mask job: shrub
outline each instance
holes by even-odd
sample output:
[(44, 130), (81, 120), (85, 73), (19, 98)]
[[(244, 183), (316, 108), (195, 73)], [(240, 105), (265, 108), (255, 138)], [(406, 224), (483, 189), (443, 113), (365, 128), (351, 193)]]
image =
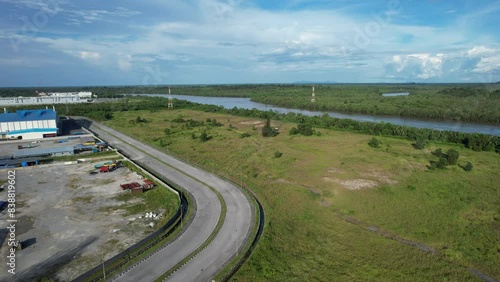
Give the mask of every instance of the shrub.
[(310, 124), (300, 123), (297, 128), (298, 132), (303, 135), (305, 136), (309, 136), (313, 135), (314, 132), (311, 125)]
[(448, 166), (450, 164), (448, 158), (444, 156), (439, 159), (439, 164), (442, 164), (443, 168), (445, 166)]
[(432, 156), (433, 155), (439, 158), (443, 156), (443, 153), (441, 148), (440, 148), (436, 149), (436, 150), (432, 152)]
[(456, 165), (458, 162), (459, 156), (459, 152), (453, 149), (449, 149), (446, 154), (447, 156), (448, 161), (450, 165)]
[(463, 169), (468, 172), (472, 170), (473, 168), (473, 166), (471, 162), (467, 162), (465, 166), (464, 165)]
[(374, 137), (373, 137), (368, 144), (371, 147), (376, 148), (380, 148), (380, 141)]
[(424, 149), (426, 144), (424, 140), (422, 139), (418, 139), (413, 145), (415, 149), (419, 149), (420, 150)]
[(212, 136), (209, 136), (206, 131), (203, 131), (200, 136), (200, 138), (201, 142), (205, 142), (210, 140), (211, 138), (212, 140)]
[(191, 137), (192, 139), (196, 139), (197, 137), (195, 133), (193, 132), (191, 135)]
[(299, 132), (297, 128), (296, 127), (292, 127), (289, 132), (289, 135), (297, 135)]
[(435, 170), (437, 167), (437, 162), (433, 161), (430, 161), (430, 165), (428, 167), (429, 170)]
[(240, 133), (240, 138), (252, 137), (251, 136), (251, 134), (246, 132), (241, 134)]
[(276, 158), (280, 158), (282, 155), (282, 153), (278, 151), (275, 151), (274, 156)]

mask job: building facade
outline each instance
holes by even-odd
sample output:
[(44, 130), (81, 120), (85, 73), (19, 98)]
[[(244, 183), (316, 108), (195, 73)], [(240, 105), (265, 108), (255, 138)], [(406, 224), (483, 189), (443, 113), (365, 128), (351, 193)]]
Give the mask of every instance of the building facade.
[(53, 104), (81, 103), (85, 103), (92, 102), (95, 96), (90, 92), (67, 92), (63, 93), (55, 92), (53, 93), (39, 93), (39, 96), (33, 97), (14, 97), (0, 98), (0, 106), (18, 106), (22, 105)]
[(0, 115), (0, 134), (2, 139), (35, 139), (51, 137), (55, 137), (59, 132), (58, 125), (59, 127), (59, 119), (57, 113), (53, 110), (45, 109), (43, 110), (19, 110), (14, 113), (10, 113), (6, 112)]

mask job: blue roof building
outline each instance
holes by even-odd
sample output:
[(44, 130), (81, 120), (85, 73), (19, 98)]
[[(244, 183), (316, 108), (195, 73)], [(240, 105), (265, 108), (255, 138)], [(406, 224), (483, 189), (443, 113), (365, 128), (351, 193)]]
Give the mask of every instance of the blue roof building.
[(0, 134), (2, 139), (36, 139), (57, 136), (58, 130), (58, 119), (57, 112), (52, 109), (43, 109), (39, 110), (19, 110), (14, 113), (10, 113), (6, 112), (0, 115)]
[(43, 148), (39, 148), (25, 149), (19, 150), (13, 154), (13, 159), (25, 158), (42, 157), (48, 157), (74, 155), (74, 150), (73, 146), (62, 146), (64, 147)]
[(48, 120), (57, 118), (57, 114), (54, 110), (50, 109), (44, 109), (40, 110), (19, 110), (14, 113), (6, 113), (0, 114), (0, 123), (7, 122), (23, 121), (42, 120)]

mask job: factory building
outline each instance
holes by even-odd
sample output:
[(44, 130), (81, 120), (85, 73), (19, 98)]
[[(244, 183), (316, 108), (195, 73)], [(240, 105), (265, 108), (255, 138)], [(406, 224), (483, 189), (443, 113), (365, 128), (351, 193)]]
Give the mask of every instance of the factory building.
[(92, 92), (68, 92), (38, 93), (38, 96), (34, 97), (12, 97), (0, 98), (0, 106), (16, 106), (25, 105), (48, 104), (57, 104), (80, 103), (84, 103), (93, 102), (96, 97)]
[(19, 110), (14, 113), (9, 113), (5, 111), (4, 113), (0, 114), (0, 135), (2, 139), (37, 139), (57, 136), (58, 132), (59, 119), (55, 110), (47, 109), (43, 109), (41, 110)]

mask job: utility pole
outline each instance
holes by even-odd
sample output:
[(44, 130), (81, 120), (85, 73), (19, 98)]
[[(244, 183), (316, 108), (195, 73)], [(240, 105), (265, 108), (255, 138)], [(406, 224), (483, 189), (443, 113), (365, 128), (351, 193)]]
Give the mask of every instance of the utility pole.
[(169, 96), (168, 99), (168, 104), (167, 108), (169, 109), (173, 109), (173, 100), (171, 96), (171, 91), (169, 86), (168, 91)]

